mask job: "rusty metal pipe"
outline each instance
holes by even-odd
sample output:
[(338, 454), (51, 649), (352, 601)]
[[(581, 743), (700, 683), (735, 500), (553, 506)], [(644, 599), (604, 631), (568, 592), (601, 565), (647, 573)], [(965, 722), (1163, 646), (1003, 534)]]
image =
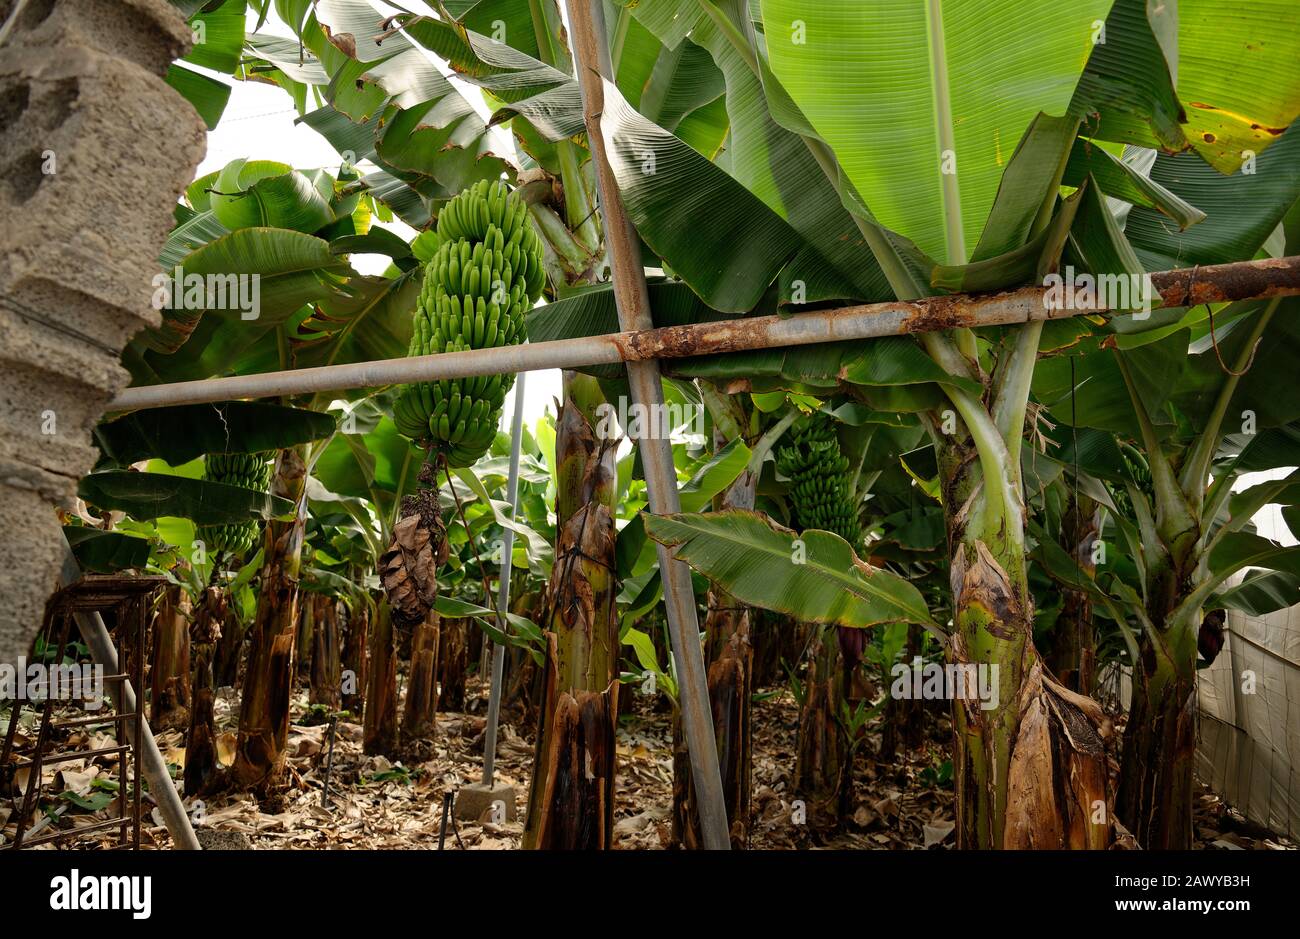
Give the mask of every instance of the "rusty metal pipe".
[[(634, 362), (917, 333), (950, 328), (1002, 325), (1106, 312), (1102, 310), (1047, 310), (1044, 287), (1030, 286), (1002, 293), (932, 297), (909, 302), (891, 301), (776, 316), (759, 316), (496, 348), (127, 388), (108, 405), (111, 413), (158, 406), (334, 391), (489, 374)], [(1300, 256), (1153, 272), (1149, 278), (1164, 307), (1175, 307), (1300, 294)]]

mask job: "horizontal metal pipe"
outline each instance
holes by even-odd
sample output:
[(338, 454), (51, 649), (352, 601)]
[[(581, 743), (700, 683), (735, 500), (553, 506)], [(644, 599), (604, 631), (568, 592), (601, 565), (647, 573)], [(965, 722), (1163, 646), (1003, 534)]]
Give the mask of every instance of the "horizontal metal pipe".
[[(950, 295), (903, 302), (891, 301), (785, 315), (760, 316), (476, 350), (128, 388), (107, 406), (111, 413), (158, 406), (346, 390), (470, 376), (662, 359), (918, 333), (949, 328), (1002, 325), (1107, 312), (1095, 306), (1088, 309), (1048, 309), (1045, 302), (1047, 287), (1033, 286), (996, 294)], [(1154, 272), (1149, 277), (1162, 306), (1172, 307), (1300, 294), (1300, 256)]]

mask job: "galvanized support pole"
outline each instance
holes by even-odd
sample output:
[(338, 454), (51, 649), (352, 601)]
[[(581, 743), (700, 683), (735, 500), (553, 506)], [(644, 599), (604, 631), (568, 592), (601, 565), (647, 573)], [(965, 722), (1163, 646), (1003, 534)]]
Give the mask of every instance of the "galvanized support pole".
[[(136, 726), (140, 727), (140, 739), (131, 739), (135, 754), (137, 770), (149, 784), (149, 790), (156, 801), (175, 848), (181, 850), (201, 850), (189, 817), (171, 779), (168, 769), (147, 721), (142, 716), (138, 723), (132, 721), (126, 722), (128, 739), (133, 737)], [(102, 665), (108, 673), (118, 674), (119, 666), (117, 652), (103, 619), (98, 612), (84, 613), (74, 613), (74, 619), (94, 661)], [(110, 693), (115, 697), (114, 706), (118, 712), (134, 712), (145, 705), (128, 680), (110, 683), (119, 690)], [(62, 582), (66, 587), (81, 578), (81, 570), (70, 548), (66, 548), (61, 577)], [(123, 778), (120, 783), (124, 788), (127, 782)]]
[[(493, 642), (492, 649), (489, 701), (484, 743), (483, 786), (490, 788), (494, 781), (494, 764), (504, 668), (504, 645)], [(518, 483), (522, 433), (525, 383), (526, 373), (519, 373), (514, 390), (514, 404), (511, 429), (511, 449), (507, 485), (507, 496), (510, 506), (510, 519), (515, 519), (518, 503)], [(513, 529), (505, 528), (503, 532), (502, 552), (497, 600), (497, 626), (504, 637), (509, 627), (506, 615), (509, 606), (514, 534)]]
[[(1107, 313), (1105, 309), (1049, 308), (1045, 305), (1046, 287), (1029, 286), (993, 294), (936, 296), (913, 301), (891, 301), (803, 312), (792, 315), (752, 316), (659, 328), (638, 328), (610, 334), (436, 354), (125, 388), (105, 409), (110, 413), (173, 405), (315, 393), (547, 369), (577, 369), (600, 364), (617, 364), (923, 333), (959, 327), (974, 328)], [(1150, 276), (1162, 307), (1187, 307), (1210, 303), (1300, 295), (1300, 255), (1154, 272)]]
[[(600, 124), (604, 98), (604, 79), (611, 74), (604, 29), (602, 0), (566, 0), (587, 132), (595, 169), (620, 325), (625, 330), (653, 329), (638, 236), (624, 207), (606, 152)], [(729, 832), (693, 589), (688, 569), (661, 545), (657, 546), (669, 630), (679, 686), (682, 723), (689, 754), (704, 846), (712, 850), (729, 850)], [(651, 513), (669, 514), (681, 511), (670, 441), (654, 431), (639, 441)], [(633, 401), (651, 414), (660, 413), (664, 403), (659, 364), (654, 360), (626, 363)]]

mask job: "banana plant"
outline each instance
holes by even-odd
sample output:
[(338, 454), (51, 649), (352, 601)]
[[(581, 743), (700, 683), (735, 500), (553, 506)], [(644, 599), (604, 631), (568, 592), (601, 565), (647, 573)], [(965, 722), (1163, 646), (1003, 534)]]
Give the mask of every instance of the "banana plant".
[[(850, 9), (847, 4), (826, 4), (814, 11), (781, 2), (761, 5), (766, 44), (759, 44), (743, 4), (667, 4), (632, 13), (667, 43), (705, 36), (718, 64), (736, 81), (727, 88), (733, 115), (757, 104), (763, 131), (732, 152), (733, 175), (690, 191), (661, 174), (640, 173), (630, 157), (637, 143), (672, 139), (628, 109), (611, 109), (615, 151), (623, 134), (630, 143), (614, 166), (642, 235), (707, 304), (719, 309), (750, 309), (773, 282), (781, 300), (926, 296), (933, 280), (968, 290), (973, 282), (999, 287), (1056, 266), (1080, 199), (1058, 204), (1057, 190), (1077, 125), (1067, 114), (1071, 91), (1086, 62), (1090, 42), (1086, 25), (1107, 12), (1108, 2), (1077, 10), (1075, 26), (1049, 30), (1008, 6), (984, 4), (979, 19), (997, 19), (1014, 91), (954, 103), (945, 71), (959, 72), (985, 51), (958, 15), (930, 24), (921, 8)], [(1000, 669), (1000, 707), (992, 714), (958, 712), (960, 766), (964, 844), (998, 846), (1029, 837), (1038, 823), (1059, 834), (1071, 828), (1056, 818), (1037, 819), (1031, 807), (1007, 829), (1007, 784), (1022, 699), (1045, 711), (1047, 690), (1028, 646), (1022, 504), (1018, 466), (1023, 417), (1040, 329), (1032, 326), (979, 340), (969, 329), (927, 338), (921, 350), (899, 341), (826, 352), (818, 369), (806, 367), (818, 349), (742, 357), (719, 368), (748, 363), (748, 373), (809, 390), (820, 371), (822, 393), (846, 383), (883, 389), (862, 394), (865, 403), (923, 413), (936, 439), (959, 587), (955, 657)], [(750, 251), (749, 278), (718, 281), (659, 226), (669, 197), (695, 219), (746, 215), (748, 233), (768, 225), (767, 251)], [(826, 62), (859, 62), (865, 56), (874, 79), (825, 81)], [(822, 193), (815, 219), (781, 199), (797, 182)], [(845, 228), (854, 235), (838, 239), (858, 260), (845, 265), (842, 253), (800, 241)], [(908, 35), (913, 55), (888, 54), (873, 36)], [(732, 209), (701, 205), (730, 184)], [(922, 97), (928, 106), (901, 110), (884, 97)], [(692, 246), (715, 250), (710, 231), (692, 227)], [(1017, 766), (1017, 772), (1068, 773), (1066, 768), (1040, 765)], [(718, 177), (720, 171), (673, 159), (694, 174)], [(965, 245), (982, 234), (988, 232), (968, 258)], [(951, 119), (953, 107), (965, 108), (960, 126)], [(987, 136), (967, 136), (976, 125), (990, 128)], [(1019, 695), (1023, 682), (1034, 684), (1035, 694)], [(959, 150), (962, 175), (951, 173)], [(734, 167), (751, 169), (739, 183)], [(1094, 786), (1101, 773), (1082, 773)]]
[[(1132, 636), (1135, 691), (1124, 742), (1118, 809), (1121, 819), (1144, 846), (1172, 848), (1190, 846), (1197, 638), (1207, 615), (1237, 602), (1266, 605), (1269, 592), (1294, 598), (1289, 552), (1249, 531), (1250, 517), (1264, 505), (1294, 498), (1285, 479), (1232, 494), (1240, 475), (1255, 463), (1272, 469), (1295, 465), (1257, 446), (1300, 416), (1276, 394), (1274, 376), (1294, 366), (1296, 339), (1290, 299), (1272, 299), (1120, 318), (1112, 322), (1112, 341), (1066, 366), (1064, 357), (1047, 364), (1035, 378), (1036, 391), (1056, 416), (1072, 427), (1117, 434), (1118, 445), (1075, 449), (1114, 490), (1109, 501), (1115, 528), (1137, 564), (1123, 591), (1107, 601)], [(1110, 228), (1102, 249), (1128, 257), (1140, 273), (1143, 266), (1197, 265), (1294, 252), (1300, 179), (1294, 155), (1300, 139), (1290, 131), (1230, 176), (1217, 170), (1222, 154), (1149, 155), (1145, 177), (1177, 198), (1203, 207), (1207, 218), (1184, 233), (1160, 223), (1149, 208), (1137, 206)], [(1226, 579), (1250, 566), (1266, 572), (1250, 578), (1271, 588), (1263, 593), (1246, 584), (1237, 595), (1225, 589)]]
[[(1300, 492), (1294, 474), (1234, 492), (1244, 472), (1294, 467), (1296, 453), (1289, 441), (1297, 415), (1277, 403), (1269, 373), (1289, 362), (1297, 347), (1285, 300), (1231, 306), (1219, 313), (1235, 325), (1227, 338), (1213, 339), (1205, 326), (1181, 329), (1158, 341), (1093, 358), (1079, 377), (1079, 385), (1052, 409), (1076, 427), (1090, 429), (1090, 449), (1075, 449), (1105, 500), (1111, 520), (1109, 535), (1123, 547), (1116, 554), (1133, 561), (1074, 572), (1070, 582), (1083, 585), (1128, 632), (1135, 684), (1120, 785), (1120, 816), (1142, 843), (1171, 848), (1190, 844), (1195, 692), (1198, 637), (1208, 614), (1228, 607), (1259, 614), (1300, 599), (1300, 555), (1253, 532), (1251, 518), (1268, 504), (1292, 505)], [(1127, 395), (1131, 418), (1115, 423), (1105, 390), (1106, 372)], [(1229, 586), (1229, 579), (1246, 570), (1258, 570), (1239, 585)], [(1118, 442), (1105, 446), (1106, 432), (1118, 433)], [(1059, 554), (1051, 569), (1062, 571)]]

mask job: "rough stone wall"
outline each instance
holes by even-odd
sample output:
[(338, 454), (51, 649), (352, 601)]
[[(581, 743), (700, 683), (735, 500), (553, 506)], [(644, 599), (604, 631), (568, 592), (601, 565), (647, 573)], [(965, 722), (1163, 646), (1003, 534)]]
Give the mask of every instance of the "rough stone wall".
[[(120, 350), (135, 333), (159, 319), (150, 302), (157, 255), (172, 224), (172, 210), (205, 150), (204, 126), (192, 107), (161, 79), (171, 61), (187, 51), (192, 36), (178, 12), (164, 0), (27, 0), (0, 49), (0, 365), (0, 661), (10, 661), (26, 651), (57, 581), (64, 543), (54, 506), (72, 506), (77, 482), (98, 459), (90, 434), (108, 401), (129, 381), (119, 362)], [(16, 9), (16, 0), (0, 0), (0, 24)]]

